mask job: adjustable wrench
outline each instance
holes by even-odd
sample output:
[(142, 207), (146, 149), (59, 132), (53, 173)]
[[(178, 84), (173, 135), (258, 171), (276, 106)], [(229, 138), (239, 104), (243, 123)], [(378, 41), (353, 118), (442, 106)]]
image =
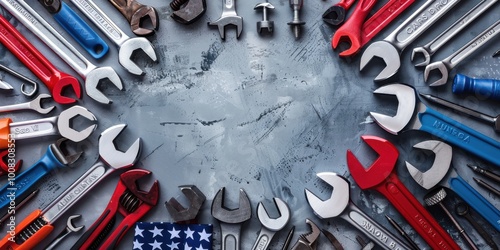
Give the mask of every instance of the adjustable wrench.
[[(135, 0), (108, 0), (112, 5), (116, 7), (124, 17), (128, 20), (133, 33), (139, 36), (144, 36), (153, 35), (155, 31), (159, 29), (159, 18), (156, 9), (150, 6), (142, 4)], [(146, 27), (142, 27), (143, 20), (149, 19), (152, 25), (152, 29)]]
[(438, 69), (442, 75), (440, 79), (430, 84), (431, 87), (443, 85), (447, 83), (448, 77), (448, 73), (457, 65), (482, 47), (490, 41), (494, 39), (500, 32), (500, 20), (499, 20), (485, 30), (480, 34), (473, 39), (468, 43), (448, 57), (440, 61), (435, 62), (430, 64), (426, 66), (424, 73), (424, 81), (427, 82), (430, 72), (436, 69)]
[(52, 250), (56, 249), (56, 246), (65, 238), (72, 233), (74, 233), (79, 232), (82, 228), (83, 230), (84, 225), (77, 227), (76, 228), (73, 224), (73, 220), (82, 216), (80, 215), (73, 215), (69, 217), (68, 216), (67, 224), (66, 228), (44, 249), (47, 250)]
[(9, 112), (23, 110), (32, 110), (37, 112), (41, 114), (47, 114), (52, 111), (55, 107), (56, 106), (51, 106), (46, 108), (42, 108), (41, 104), (42, 100), (47, 99), (52, 97), (48, 94), (40, 94), (40, 95), (31, 101), (23, 103), (17, 104), (8, 105), (4, 106), (0, 106), (0, 113), (5, 112)]
[[(96, 163), (77, 180), (45, 208), (42, 210), (38, 209), (31, 213), (27, 218), (17, 225), (15, 237), (8, 234), (0, 241), (0, 249), (32, 249), (40, 243), (53, 229), (53, 223), (102, 180), (113, 172), (119, 169), (131, 167), (137, 161), (140, 151), (141, 143), (139, 137), (125, 153), (117, 150), (113, 142), (115, 138), (119, 135), (126, 125), (120, 124), (111, 127), (102, 132), (99, 141), (99, 158)], [(14, 242), (8, 239), (12, 237), (16, 238)]]
[(91, 0), (71, 0), (73, 4), (77, 6), (96, 26), (98, 26), (103, 33), (118, 46), (119, 52), (119, 63), (132, 74), (139, 75), (143, 75), (144, 73), (131, 59), (132, 53), (140, 49), (154, 61), (157, 62), (157, 57), (152, 44), (145, 37), (139, 37), (131, 38), (124, 33), (95, 3)]
[(305, 222), (309, 227), (309, 232), (304, 234), (301, 234), (298, 239), (296, 243), (292, 246), (291, 250), (316, 250), (317, 242), (318, 237), (319, 238), (320, 234), (320, 230), (319, 228), (314, 222), (307, 218)]
[(25, 26), (38, 37), (81, 76), (85, 81), (85, 87), (87, 95), (96, 101), (101, 103), (108, 104), (112, 102), (96, 87), (100, 81), (108, 78), (118, 89), (123, 90), (122, 81), (112, 67), (97, 67), (90, 62), (46, 21), (23, 0), (0, 0), (0, 4), (3, 6)]
[(72, 76), (59, 70), (40, 52), (4, 17), (0, 15), (0, 42), (29, 69), (44, 83), (51, 93), (55, 101), (62, 104), (68, 104), (73, 103), (77, 100), (62, 95), (62, 90), (69, 86), (79, 100), (81, 93), (81, 89), (78, 80)]
[(421, 47), (414, 48), (411, 57), (411, 61), (413, 61), (416, 54), (420, 53), (424, 55), (425, 61), (415, 64), (416, 68), (417, 67), (427, 66), (430, 62), (430, 58), (442, 47), (449, 41), (479, 17), (487, 10), (498, 2), (498, 0), (483, 0), (465, 14), (448, 28), (439, 35), (433, 40), (427, 44)]
[(277, 218), (270, 218), (265, 208), (260, 201), (257, 208), (257, 215), (262, 226), (262, 227), (256, 241), (253, 246), (251, 250), (267, 250), (272, 239), (275, 233), (279, 231), (285, 227), (288, 222), (290, 218), (290, 211), (286, 203), (280, 199), (275, 197), (273, 200), (275, 204), (278, 209), (279, 217)]
[(221, 16), (218, 20), (208, 23), (208, 25), (213, 26), (217, 26), (222, 40), (225, 40), (225, 26), (232, 25), (236, 26), (237, 30), (237, 39), (241, 35), (243, 26), (243, 18), (237, 15), (236, 10), (236, 0), (222, 0), (222, 7), (223, 7)]
[(316, 215), (323, 219), (327, 219), (335, 217), (339, 217), (348, 222), (366, 235), (375, 242), (385, 249), (411, 249), (408, 245), (371, 218), (354, 204), (350, 199), (350, 184), (345, 178), (334, 173), (329, 172), (317, 173), (317, 176), (322, 180), (333, 187), (333, 191), (329, 199), (323, 201), (306, 188), (305, 191), (306, 199)]
[(397, 148), (388, 141), (379, 137), (366, 135), (361, 137), (379, 156), (371, 166), (366, 168), (361, 164), (351, 150), (347, 150), (347, 164), (352, 177), (361, 189), (374, 189), (384, 195), (429, 245), (432, 249), (460, 249), (459, 247), (451, 237), (419, 202), (398, 178), (395, 168), (399, 154)]
[(386, 66), (383, 70), (374, 80), (376, 82), (387, 80), (396, 74), (400, 67), (401, 63), (400, 53), (440, 18), (457, 4), (461, 0), (450, 0), (446, 1), (438, 0), (427, 0), (420, 8), (387, 37), (383, 40), (372, 43), (364, 52), (360, 60), (360, 70), (363, 70), (366, 65), (375, 57), (379, 57), (385, 61)]
[(343, 24), (345, 19), (346, 13), (349, 10), (356, 0), (340, 0), (339, 2), (328, 9), (322, 14), (323, 21), (334, 26), (339, 26)]

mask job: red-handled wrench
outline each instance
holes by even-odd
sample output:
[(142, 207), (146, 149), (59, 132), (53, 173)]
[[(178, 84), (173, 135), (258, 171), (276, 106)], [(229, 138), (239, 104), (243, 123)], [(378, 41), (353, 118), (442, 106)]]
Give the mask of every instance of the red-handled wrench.
[(339, 2), (328, 9), (326, 10), (322, 16), (324, 22), (328, 23), (334, 26), (339, 26), (344, 22), (347, 10), (349, 10), (356, 0), (340, 0), (340, 2)]
[(40, 52), (7, 20), (0, 14), (0, 42), (6, 47), (28, 68), (45, 84), (50, 91), (55, 101), (61, 104), (66, 104), (73, 103), (77, 100), (62, 95), (63, 89), (70, 86), (78, 100), (81, 95), (81, 89), (78, 80), (72, 76), (59, 70)]
[(374, 136), (362, 136), (361, 138), (377, 153), (379, 154), (379, 158), (366, 170), (353, 153), (349, 149), (347, 152), (347, 162), (351, 175), (361, 189), (375, 189), (385, 196), (429, 245), (433, 249), (460, 249), (456, 243), (431, 215), (418, 201), (399, 179), (394, 168), (399, 154), (397, 148), (387, 140)]

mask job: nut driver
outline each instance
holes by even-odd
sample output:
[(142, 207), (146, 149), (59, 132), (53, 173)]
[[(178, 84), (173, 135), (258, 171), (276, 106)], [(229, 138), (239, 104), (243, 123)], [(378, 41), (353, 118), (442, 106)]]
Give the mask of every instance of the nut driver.
[(190, 203), (188, 208), (184, 208), (176, 199), (172, 197), (169, 201), (165, 202), (165, 205), (168, 212), (173, 219), (175, 223), (182, 224), (189, 224), (198, 223), (196, 218), (202, 206), (206, 199), (206, 196), (194, 185), (184, 185), (179, 187), (183, 193)]
[(278, 232), (286, 226), (289, 221), (291, 216), (290, 211), (288, 206), (285, 202), (278, 198), (274, 196), (273, 200), (278, 210), (279, 216), (276, 218), (271, 218), (263, 205), (260, 201), (257, 207), (257, 215), (260, 222), (262, 226), (258, 236), (251, 250), (267, 250), (276, 232)]
[[(135, 0), (108, 0), (128, 21), (130, 25), (132, 31), (135, 35), (140, 36), (147, 36), (152, 35), (158, 30), (159, 26), (159, 20), (158, 13), (154, 7), (142, 4)], [(142, 27), (147, 19), (152, 26), (153, 27)]]
[(386, 197), (416, 231), (428, 244), (432, 249), (460, 249), (458, 245), (423, 206), (419, 202), (400, 180), (396, 173), (395, 167), (399, 154), (397, 148), (388, 141), (379, 137), (365, 135), (361, 137), (379, 156), (372, 165), (366, 169), (358, 160), (351, 150), (347, 150), (347, 164), (352, 177), (362, 190), (371, 189), (376, 190)]
[(500, 231), (500, 211), (478, 192), (459, 175), (455, 169), (451, 167), (452, 159), (452, 147), (442, 141), (430, 140), (428, 141), (423, 141), (413, 146), (416, 148), (432, 151), (435, 155), (435, 160), (432, 166), (426, 172), (422, 172), (408, 162), (406, 162), (406, 166), (412, 177), (419, 185), (426, 189), (430, 189), (436, 186), (445, 187), (453, 191), (466, 202), (498, 231)]
[(354, 204), (350, 199), (350, 187), (349, 181), (335, 173), (327, 172), (323, 172), (316, 175), (325, 182), (333, 187), (333, 191), (330, 197), (326, 200), (321, 200), (309, 190), (305, 188), (306, 199), (316, 215), (323, 219), (327, 219), (337, 217), (341, 218), (348, 222), (366, 235), (372, 240), (385, 249), (410, 249), (411, 247), (394, 235), (380, 224), (371, 218)]
[(420, 102), (413, 87), (403, 84), (389, 84), (376, 89), (373, 93), (380, 94), (395, 95), (399, 102), (396, 115), (393, 117), (373, 112), (369, 113), (378, 125), (391, 134), (398, 134), (402, 131), (407, 130), (422, 130), (442, 139), (446, 142), (461, 148), (494, 164), (500, 168), (500, 158), (496, 156), (500, 155), (500, 144), (499, 142), (476, 131), (428, 107)]
[[(87, 171), (45, 208), (43, 210), (37, 209), (16, 226), (16, 235), (12, 236), (8, 233), (0, 242), (0, 249), (32, 249), (53, 231), (53, 223), (68, 210), (87, 193), (107, 176), (117, 170), (131, 167), (137, 160), (140, 154), (141, 142), (139, 137), (125, 152), (118, 151), (113, 142), (116, 137), (121, 133), (126, 126), (125, 124), (120, 124), (111, 127), (102, 132), (99, 139), (99, 158), (94, 165), (90, 167)], [(13, 242), (8, 239), (14, 237), (15, 241)]]

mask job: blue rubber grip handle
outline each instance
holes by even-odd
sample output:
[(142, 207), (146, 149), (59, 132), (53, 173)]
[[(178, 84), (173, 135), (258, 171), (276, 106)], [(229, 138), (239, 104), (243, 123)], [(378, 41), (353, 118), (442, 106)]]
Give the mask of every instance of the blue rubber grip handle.
[(61, 2), (61, 6), (60, 11), (53, 15), (56, 21), (78, 42), (90, 55), (96, 59), (100, 59), (108, 52), (109, 48), (105, 41), (79, 16), (65, 3)]
[(461, 123), (450, 118), (426, 106), (426, 110), (418, 113), (418, 116), (422, 125), (420, 129), (440, 138), (447, 142), (465, 150), (500, 167), (500, 143), (497, 141), (466, 126)]
[(479, 193), (471, 186), (461, 177), (458, 175), (449, 179), (448, 182), (450, 188), (466, 202), (498, 231), (500, 232), (500, 211), (497, 209)]
[(57, 159), (52, 150), (51, 146), (49, 146), (48, 149), (41, 159), (28, 169), (17, 176), (13, 180), (9, 179), (6, 185), (3, 186), (0, 190), (0, 209), (2, 209), (8, 205), (15, 197), (20, 197), (33, 186), (43, 177), (52, 170), (56, 168), (62, 168), (66, 166)]
[(478, 95), (482, 99), (491, 99), (500, 101), (500, 80), (490, 79), (478, 79), (459, 74), (457, 74), (454, 79), (452, 89), (453, 93), (458, 94), (466, 93)]

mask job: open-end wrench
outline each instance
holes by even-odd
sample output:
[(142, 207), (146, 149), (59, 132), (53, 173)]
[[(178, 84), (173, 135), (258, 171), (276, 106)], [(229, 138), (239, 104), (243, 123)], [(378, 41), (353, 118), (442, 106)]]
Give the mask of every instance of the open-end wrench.
[(225, 26), (232, 25), (236, 26), (237, 32), (237, 39), (241, 35), (243, 26), (243, 18), (237, 15), (236, 10), (236, 0), (222, 0), (222, 12), (221, 16), (218, 20), (208, 23), (209, 26), (217, 26), (222, 39), (225, 40)]
[(292, 246), (291, 250), (316, 250), (317, 243), (317, 239), (319, 238), (321, 232), (318, 226), (311, 220), (307, 218), (304, 222), (309, 226), (309, 230), (306, 234), (301, 234), (294, 245)]
[(387, 198), (415, 230), (429, 245), (432, 249), (460, 249), (459, 247), (451, 237), (419, 202), (400, 180), (397, 175), (395, 168), (399, 154), (396, 147), (388, 141), (379, 137), (365, 135), (361, 137), (363, 141), (369, 145), (379, 156), (370, 167), (366, 169), (358, 160), (351, 150), (347, 150), (347, 165), (352, 177), (361, 189), (375, 189)]
[[(128, 20), (133, 33), (139, 36), (144, 36), (153, 35), (159, 27), (159, 18), (156, 9), (150, 6), (141, 4), (135, 0), (108, 0), (111, 4), (117, 8), (124, 17)], [(152, 28), (146, 27), (142, 27), (143, 23), (148, 23), (144, 21), (149, 19), (149, 22), (152, 26)]]
[(428, 0), (393, 32), (383, 40), (372, 43), (364, 52), (360, 60), (360, 70), (363, 70), (368, 63), (375, 57), (379, 57), (385, 61), (386, 66), (378, 76), (373, 80), (376, 82), (387, 80), (396, 74), (400, 67), (401, 63), (400, 53), (440, 18), (457, 4), (461, 0), (450, 0), (446, 1), (440, 0)]
[(136, 51), (141, 50), (151, 59), (156, 62), (157, 58), (153, 45), (145, 37), (136, 37), (132, 38), (128, 36), (91, 0), (71, 0), (73, 4), (77, 6), (96, 26), (98, 26), (103, 33), (118, 46), (119, 52), (118, 60), (121, 65), (131, 73), (137, 75), (143, 75), (144, 71), (137, 66), (131, 59), (132, 54)]
[(279, 231), (285, 227), (289, 220), (291, 216), (288, 206), (285, 202), (278, 198), (274, 196), (273, 200), (278, 210), (279, 216), (278, 218), (270, 218), (265, 208), (260, 201), (257, 207), (257, 215), (262, 227), (256, 241), (253, 246), (251, 250), (267, 250), (272, 239), (275, 233)]
[(173, 197), (165, 203), (168, 212), (173, 219), (175, 223), (179, 223), (188, 224), (197, 223), (196, 218), (203, 204), (207, 197), (194, 185), (184, 185), (179, 187), (183, 193), (190, 203), (188, 208), (185, 208)]
[(408, 249), (412, 248), (402, 241), (400, 239), (371, 218), (354, 204), (350, 199), (350, 184), (345, 178), (334, 173), (328, 172), (323, 172), (316, 175), (325, 182), (333, 187), (333, 191), (329, 199), (323, 201), (306, 188), (305, 191), (306, 199), (316, 215), (323, 219), (327, 219), (337, 217), (344, 219), (385, 249)]
[(50, 92), (57, 103), (65, 104), (74, 103), (76, 100), (70, 97), (64, 96), (62, 93), (65, 88), (70, 88), (76, 96), (76, 98), (80, 98), (81, 94), (80, 84), (76, 78), (59, 70), (40, 52), (4, 17), (0, 15), (0, 28), (2, 32), (0, 32), (0, 42), (43, 82)]
[(23, 103), (17, 104), (8, 105), (4, 106), (0, 106), (0, 113), (5, 112), (9, 112), (23, 110), (32, 110), (37, 112), (41, 114), (47, 114), (52, 111), (55, 107), (56, 106), (52, 106), (45, 108), (43, 108), (41, 104), (44, 99), (48, 99), (52, 97), (48, 94), (40, 94), (40, 95), (31, 101)]
[(448, 57), (440, 61), (434, 62), (426, 66), (424, 73), (424, 81), (427, 82), (430, 72), (437, 69), (441, 72), (442, 77), (433, 83), (429, 84), (430, 87), (439, 86), (446, 84), (448, 79), (448, 74), (454, 67), (467, 58), (497, 36), (500, 32), (500, 20), (498, 20), (480, 34), (474, 38), (468, 43)]
[(73, 224), (73, 220), (81, 217), (81, 215), (71, 215), (73, 216), (69, 216), (66, 225), (67, 225), (65, 229), (44, 249), (47, 250), (53, 250), (57, 248), (55, 247), (69, 235), (72, 233), (80, 232), (79, 231), (84, 228), (84, 225), (77, 227), (76, 228)]
[(434, 164), (426, 172), (422, 172), (408, 162), (406, 162), (406, 166), (412, 177), (419, 185), (427, 189), (437, 186), (437, 185), (451, 189), (475, 210), (498, 231), (500, 231), (500, 211), (461, 177), (453, 167), (451, 169), (452, 147), (443, 142), (434, 140), (428, 140), (414, 145), (415, 148), (430, 150), (436, 155)]
[(25, 26), (38, 37), (81, 76), (85, 81), (85, 87), (87, 95), (96, 101), (101, 103), (108, 104), (112, 102), (97, 88), (101, 80), (107, 79), (121, 91), (123, 86), (120, 78), (113, 68), (109, 67), (98, 67), (94, 65), (88, 60), (46, 21), (23, 0), (0, 0), (0, 4), (3, 6)]
[(239, 207), (235, 209), (229, 209), (225, 207), (223, 202), (224, 200), (225, 189), (223, 186), (217, 193), (213, 200), (212, 205), (211, 211), (212, 215), (215, 219), (219, 220), (221, 229), (222, 240), (222, 250), (240, 250), (240, 238), (241, 224), (250, 219), (251, 217), (251, 208), (250, 201), (244, 190), (242, 189), (239, 190)]
[[(120, 124), (111, 127), (102, 132), (99, 139), (99, 158), (96, 163), (77, 180), (45, 208), (42, 210), (38, 209), (31, 213), (27, 218), (17, 225), (15, 236), (8, 234), (0, 241), (0, 249), (32, 249), (40, 243), (53, 229), (53, 223), (68, 210), (87, 193), (108, 175), (117, 170), (131, 167), (137, 160), (140, 154), (141, 142), (139, 137), (125, 153), (117, 150), (113, 142), (116, 137), (121, 133), (126, 126), (125, 124)], [(8, 239), (13, 237), (16, 238), (14, 242)]]
[(346, 13), (349, 10), (356, 0), (340, 0), (339, 2), (326, 10), (322, 15), (323, 21), (334, 26), (339, 26), (343, 24), (345, 19)]
[(420, 53), (424, 56), (424, 61), (419, 63), (414, 64), (416, 67), (420, 67), (427, 66), (430, 62), (430, 58), (442, 47), (449, 41), (479, 17), (487, 10), (498, 2), (498, 0), (483, 0), (465, 14), (448, 28), (435, 38), (435, 39), (423, 46), (414, 48), (411, 57), (411, 61), (413, 61), (416, 54)]
[(500, 144), (499, 142), (468, 127), (426, 106), (419, 100), (413, 87), (403, 84), (390, 84), (380, 87), (373, 92), (377, 94), (395, 95), (399, 102), (396, 115), (392, 116), (371, 112), (370, 113), (376, 123), (389, 133), (393, 134), (397, 134), (404, 130), (422, 130), (440, 138), (449, 143), (461, 148), (494, 164), (500, 168), (500, 157), (496, 157), (500, 154)]

